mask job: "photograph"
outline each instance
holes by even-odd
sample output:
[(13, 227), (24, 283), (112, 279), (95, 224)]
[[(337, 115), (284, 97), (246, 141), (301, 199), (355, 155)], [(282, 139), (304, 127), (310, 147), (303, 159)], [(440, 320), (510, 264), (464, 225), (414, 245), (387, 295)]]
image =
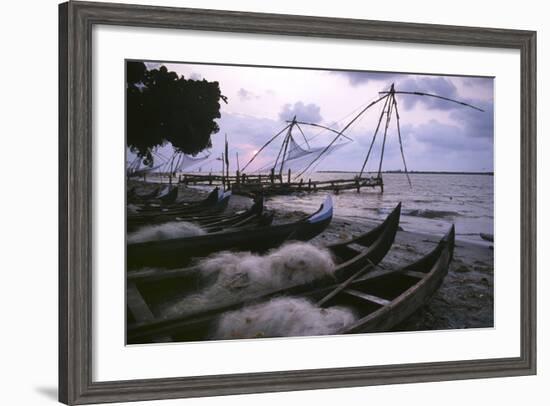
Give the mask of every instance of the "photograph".
[(494, 78), (419, 72), (387, 72), (142, 60), (125, 60), (126, 239), (126, 344), (135, 344), (383, 333), (494, 327), (493, 251), (494, 247)]

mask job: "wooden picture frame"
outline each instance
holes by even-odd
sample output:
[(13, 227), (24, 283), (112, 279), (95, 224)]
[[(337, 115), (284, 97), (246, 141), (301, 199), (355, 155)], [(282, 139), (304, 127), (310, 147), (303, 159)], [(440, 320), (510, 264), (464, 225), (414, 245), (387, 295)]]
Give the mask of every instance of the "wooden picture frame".
[[(526, 31), (329, 18), (127, 5), (102, 3), (70, 2), (61, 4), (59, 10), (59, 294), (59, 401), (68, 404), (145, 400), (374, 385), (524, 375), (536, 374), (536, 46), (536, 32)], [(517, 49), (521, 56), (521, 350), (520, 357), (510, 358), (307, 370), (105, 382), (93, 382), (91, 371), (93, 349), (91, 337), (92, 243), (91, 227), (92, 153), (92, 39), (91, 32), (94, 24), (109, 25), (320, 37), (330, 38)]]

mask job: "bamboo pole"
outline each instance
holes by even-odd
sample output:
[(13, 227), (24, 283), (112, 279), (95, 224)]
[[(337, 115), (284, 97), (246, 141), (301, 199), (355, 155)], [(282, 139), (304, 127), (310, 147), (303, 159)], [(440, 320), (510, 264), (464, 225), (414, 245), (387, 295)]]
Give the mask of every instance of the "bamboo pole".
[(380, 127), (383, 116), (388, 105), (389, 99), (388, 97), (385, 102), (376, 127), (370, 146), (360, 172), (359, 177), (361, 177), (363, 173), (371, 153), (374, 144)]
[(394, 95), (393, 100), (396, 115), (397, 131), (401, 154), (407, 179), (410, 187), (412, 188), (412, 184), (409, 175), (405, 158), (404, 153), (401, 134), (400, 129), (400, 118), (397, 103), (395, 96)]
[(337, 140), (357, 119), (368, 109), (376, 104), (382, 100), (387, 99), (388, 95), (386, 95), (372, 102), (359, 112), (340, 132), (332, 141), (328, 146), (323, 149), (319, 155), (296, 176), (297, 177), (301, 176), (304, 173), (334, 144)]
[(379, 94), (386, 94), (386, 95), (390, 93), (397, 94), (409, 95), (422, 96), (427, 96), (436, 98), (444, 100), (462, 105), (468, 107), (472, 108), (481, 112), (484, 112), (484, 110), (480, 108), (470, 104), (453, 99), (438, 95), (422, 92), (397, 91), (395, 91), (389, 90), (391, 91), (387, 92), (379, 92)]
[(225, 190), (225, 167), (224, 158), (224, 154), (223, 151), (221, 155), (222, 165), (222, 183)]
[[(380, 158), (378, 173), (378, 177), (380, 177), (382, 166), (385, 148), (385, 144), (387, 136), (387, 132), (391, 118), (392, 113), (393, 109), (393, 104), (390, 104), (387, 111), (385, 128)], [(392, 83), (391, 90), (393, 91), (394, 87)], [(393, 93), (390, 96), (390, 98), (394, 97)]]
[(281, 158), (281, 164), (279, 172), (279, 176), (281, 177), (281, 183), (282, 181), (282, 175), (284, 167), (285, 157), (287, 153), (288, 147), (288, 145), (292, 136), (292, 130), (296, 122), (296, 116), (294, 116), (291, 124), (289, 127), (286, 138), (285, 137), (284, 147), (284, 151)]
[(249, 164), (253, 162), (254, 160), (258, 155), (261, 152), (273, 141), (281, 134), (286, 130), (287, 130), (290, 125), (290, 124), (285, 127), (279, 132), (275, 135), (258, 150), (243, 168), (243, 172), (247, 168)]

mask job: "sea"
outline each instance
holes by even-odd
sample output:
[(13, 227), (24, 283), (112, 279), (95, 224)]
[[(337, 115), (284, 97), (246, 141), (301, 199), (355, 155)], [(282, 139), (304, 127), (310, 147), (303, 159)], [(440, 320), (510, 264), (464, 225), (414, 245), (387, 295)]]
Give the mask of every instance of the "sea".
[[(434, 235), (443, 235), (453, 223), (455, 227), (457, 240), (467, 241), (482, 245), (493, 245), (481, 238), (480, 234), (494, 234), (494, 176), (490, 174), (410, 173), (411, 186), (404, 173), (383, 173), (384, 193), (380, 193), (380, 188), (361, 188), (360, 194), (353, 190), (342, 191), (336, 194), (326, 191), (315, 193), (304, 192), (287, 195), (269, 197), (266, 205), (284, 211), (300, 211), (308, 213), (315, 211), (324, 200), (325, 196), (330, 193), (334, 203), (334, 217), (351, 222), (370, 223), (384, 219), (391, 210), (401, 201), (402, 205), (400, 225), (404, 230)], [(329, 172), (314, 172), (307, 176), (313, 181), (354, 178), (355, 173)], [(160, 179), (149, 178), (157, 183)]]
[[(353, 190), (344, 191), (332, 195), (334, 206), (334, 216), (352, 222), (378, 221), (384, 219), (391, 210), (400, 202), (402, 203), (401, 226), (404, 230), (437, 235), (444, 234), (453, 223), (455, 227), (457, 240), (465, 240), (484, 245), (489, 244), (480, 237), (480, 233), (493, 234), (494, 212), (494, 176), (487, 174), (442, 174), (410, 173), (411, 187), (404, 173), (387, 173), (382, 175), (384, 183), (384, 192), (380, 194), (380, 189), (362, 188), (360, 194)], [(287, 210), (296, 210), (310, 212), (318, 208), (324, 198), (324, 193), (304, 193), (288, 196), (276, 196), (269, 199), (269, 204)], [(354, 176), (353, 174), (324, 172), (311, 174), (311, 180), (343, 179)]]

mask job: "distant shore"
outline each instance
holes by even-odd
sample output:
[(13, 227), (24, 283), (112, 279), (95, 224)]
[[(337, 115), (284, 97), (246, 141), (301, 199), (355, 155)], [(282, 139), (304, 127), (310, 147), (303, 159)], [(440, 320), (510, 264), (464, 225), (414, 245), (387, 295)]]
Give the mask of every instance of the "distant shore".
[[(494, 176), (494, 172), (476, 172), (444, 171), (408, 171), (409, 174), (414, 174), (447, 175), (481, 175)], [(318, 173), (349, 173), (356, 174), (357, 171), (330, 170), (324, 170), (322, 171), (315, 171)], [(394, 171), (382, 171), (381, 174), (405, 174), (405, 172), (396, 170)]]

